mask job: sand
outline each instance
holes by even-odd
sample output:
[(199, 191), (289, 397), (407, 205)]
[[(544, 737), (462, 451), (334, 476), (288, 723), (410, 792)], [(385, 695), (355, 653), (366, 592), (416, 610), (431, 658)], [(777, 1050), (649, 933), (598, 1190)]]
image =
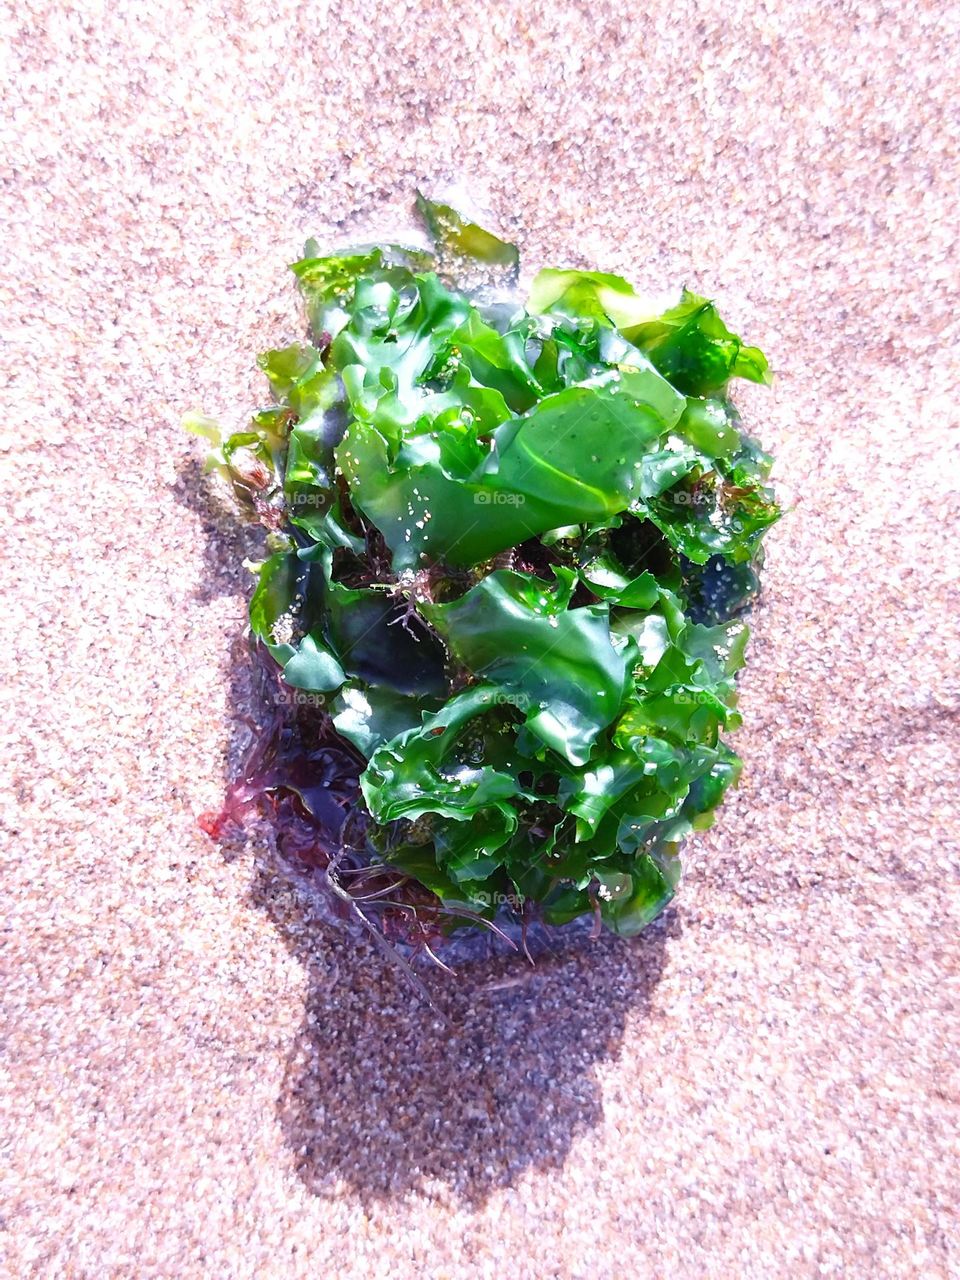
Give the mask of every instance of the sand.
[[(646, 11), (618, 4), (373, 4), (337, 14), (322, 6), (24, 3), (2, 17), (2, 485), (4, 624), (0, 757), (3, 761), (3, 1275), (64, 1277), (757, 1277), (958, 1275), (958, 769), (958, 493), (957, 8), (929, 6), (677, 3)], [(235, 425), (265, 396), (253, 356), (302, 332), (288, 263), (309, 233), (329, 240), (367, 221), (407, 221), (414, 185), (462, 178), (521, 245), (527, 274), (544, 264), (600, 265), (663, 292), (687, 283), (714, 296), (732, 324), (769, 351), (778, 382), (739, 393), (746, 420), (775, 449), (790, 514), (770, 536), (766, 587), (742, 693), (744, 780), (715, 829), (691, 850), (677, 906), (637, 944), (605, 942), (508, 986), (503, 973), (471, 972), (419, 1006), (377, 953), (330, 932), (254, 843), (222, 853), (197, 829), (195, 815), (218, 804), (246, 693), (233, 668), (249, 582), (239, 563), (248, 540), (198, 480), (199, 445), (178, 430), (181, 413), (199, 408)]]

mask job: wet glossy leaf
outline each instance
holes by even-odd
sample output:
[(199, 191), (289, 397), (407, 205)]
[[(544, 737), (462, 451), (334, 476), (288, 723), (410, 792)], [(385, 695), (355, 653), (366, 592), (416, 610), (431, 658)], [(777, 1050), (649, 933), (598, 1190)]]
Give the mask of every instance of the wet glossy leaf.
[(445, 639), (456, 657), (469, 669), (491, 681), (526, 712), (526, 726), (545, 743), (574, 764), (586, 762), (596, 737), (618, 714), (626, 680), (626, 658), (611, 642), (607, 605), (598, 605), (576, 609), (558, 608), (556, 596), (550, 585), (529, 575), (498, 570), (460, 599), (446, 605), (425, 605), (421, 609)]
[(658, 318), (644, 323), (632, 333), (634, 340), (647, 351), (658, 370), (684, 394), (695, 396), (708, 396), (723, 389), (731, 377), (738, 376), (755, 382), (768, 383), (771, 377), (766, 359), (760, 349), (745, 346), (740, 338), (726, 327), (713, 303), (685, 289), (681, 302)]
[(418, 191), (416, 199), (417, 209), (427, 226), (439, 250), (452, 258), (471, 260), (503, 269), (509, 279), (515, 279), (519, 264), (519, 255), (516, 246), (501, 239), (461, 214), (450, 205), (430, 200)]
[(350, 741), (369, 759), (377, 747), (406, 731), (419, 726), (424, 712), (438, 710), (442, 700), (401, 694), (391, 689), (351, 680), (341, 688), (333, 702), (333, 720), (338, 732)]
[(481, 878), (501, 863), (497, 853), (517, 829), (517, 811), (505, 802), (523, 792), (516, 776), (479, 761), (462, 735), (465, 728), (494, 707), (495, 688), (481, 684), (451, 699), (441, 711), (424, 717), (422, 725), (405, 732), (376, 749), (362, 778), (363, 795), (372, 814), (380, 821), (413, 820), (432, 814), (460, 825), (445, 829), (442, 845), (444, 865), (456, 882)]
[(576, 320), (588, 319), (601, 321), (628, 332), (639, 324), (654, 319), (657, 313), (650, 301), (641, 297), (627, 281), (617, 275), (588, 271), (545, 269), (540, 271), (533, 281), (527, 303), (528, 310), (533, 314), (554, 313), (568, 316)]

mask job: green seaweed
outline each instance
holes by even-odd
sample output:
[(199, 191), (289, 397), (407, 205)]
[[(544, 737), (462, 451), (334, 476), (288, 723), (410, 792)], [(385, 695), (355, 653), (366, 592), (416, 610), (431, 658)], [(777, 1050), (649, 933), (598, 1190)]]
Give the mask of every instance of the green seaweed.
[(593, 912), (613, 933), (636, 934), (675, 892), (680, 841), (708, 824), (741, 765), (721, 736), (739, 725), (734, 679), (743, 662), (748, 629), (734, 615), (755, 593), (762, 535), (780, 513), (767, 486), (770, 458), (743, 432), (727, 392), (732, 378), (769, 382), (767, 359), (726, 327), (713, 303), (690, 292), (660, 314), (620, 276), (575, 270), (541, 270), (524, 303), (456, 286), (479, 269), (516, 277), (518, 250), (446, 205), (417, 196), (434, 252), (380, 244), (324, 256), (312, 241), (294, 267), (314, 338), (259, 358), (276, 402), (225, 440), (210, 419), (194, 417), (188, 426), (213, 444), (212, 464), (229, 479), (245, 510), (269, 525), (274, 553), (261, 565), (250, 609), (251, 628), (294, 687), (326, 693), (334, 730), (368, 761), (359, 784), (369, 823), (370, 857), (408, 877), (450, 911), (488, 916), (505, 893), (557, 924)]

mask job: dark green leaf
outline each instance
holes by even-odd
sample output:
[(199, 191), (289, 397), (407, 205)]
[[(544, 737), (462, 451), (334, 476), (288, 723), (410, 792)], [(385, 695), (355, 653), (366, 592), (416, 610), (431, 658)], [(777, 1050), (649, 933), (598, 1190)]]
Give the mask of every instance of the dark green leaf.
[(526, 714), (526, 725), (537, 737), (575, 765), (586, 762), (598, 733), (617, 716), (623, 696), (626, 674), (626, 658), (611, 642), (607, 605), (598, 605), (576, 609), (558, 608), (558, 598), (548, 583), (525, 574), (500, 570), (488, 576), (462, 598), (446, 605), (421, 606), (424, 613), (443, 635), (458, 660), (514, 698)]
[(420, 725), (423, 712), (439, 710), (439, 700), (400, 694), (389, 688), (381, 688), (352, 680), (342, 687), (333, 702), (334, 713), (333, 720), (339, 733), (350, 741), (369, 759), (377, 747), (397, 736)]
[(685, 289), (681, 302), (655, 320), (643, 324), (632, 333), (634, 340), (648, 352), (658, 370), (686, 395), (707, 396), (723, 389), (730, 377), (739, 376), (755, 382), (768, 383), (770, 379), (767, 361), (760, 349), (744, 346), (740, 338), (726, 327), (713, 303)]

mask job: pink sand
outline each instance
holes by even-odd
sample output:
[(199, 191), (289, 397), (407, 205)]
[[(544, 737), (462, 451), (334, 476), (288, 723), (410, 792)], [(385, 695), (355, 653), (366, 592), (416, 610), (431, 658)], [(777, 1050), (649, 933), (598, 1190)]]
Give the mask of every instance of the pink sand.
[[(734, 1277), (944, 1277), (958, 1274), (958, 585), (958, 13), (938, 6), (676, 3), (646, 11), (620, 4), (374, 4), (325, 18), (325, 6), (24, 3), (3, 16), (2, 275), (5, 646), (2, 712), (4, 900), (3, 1275), (64, 1277)], [(635, 947), (606, 943), (512, 987), (470, 975), (439, 999), (448, 1021), (414, 1004), (377, 955), (312, 924), (304, 902), (259, 867), (255, 846), (226, 861), (194, 824), (220, 798), (235, 706), (230, 649), (244, 622), (243, 540), (196, 498), (198, 445), (177, 428), (182, 412), (199, 407), (235, 425), (264, 394), (253, 356), (302, 332), (288, 263), (308, 234), (335, 238), (340, 219), (407, 220), (414, 184), (467, 175), (523, 249), (525, 266), (599, 264), (661, 292), (687, 283), (716, 297), (730, 323), (769, 351), (779, 382), (738, 395), (748, 423), (778, 452), (780, 486), (796, 507), (769, 538), (767, 584), (743, 689), (745, 783), (695, 849), (675, 912)]]

